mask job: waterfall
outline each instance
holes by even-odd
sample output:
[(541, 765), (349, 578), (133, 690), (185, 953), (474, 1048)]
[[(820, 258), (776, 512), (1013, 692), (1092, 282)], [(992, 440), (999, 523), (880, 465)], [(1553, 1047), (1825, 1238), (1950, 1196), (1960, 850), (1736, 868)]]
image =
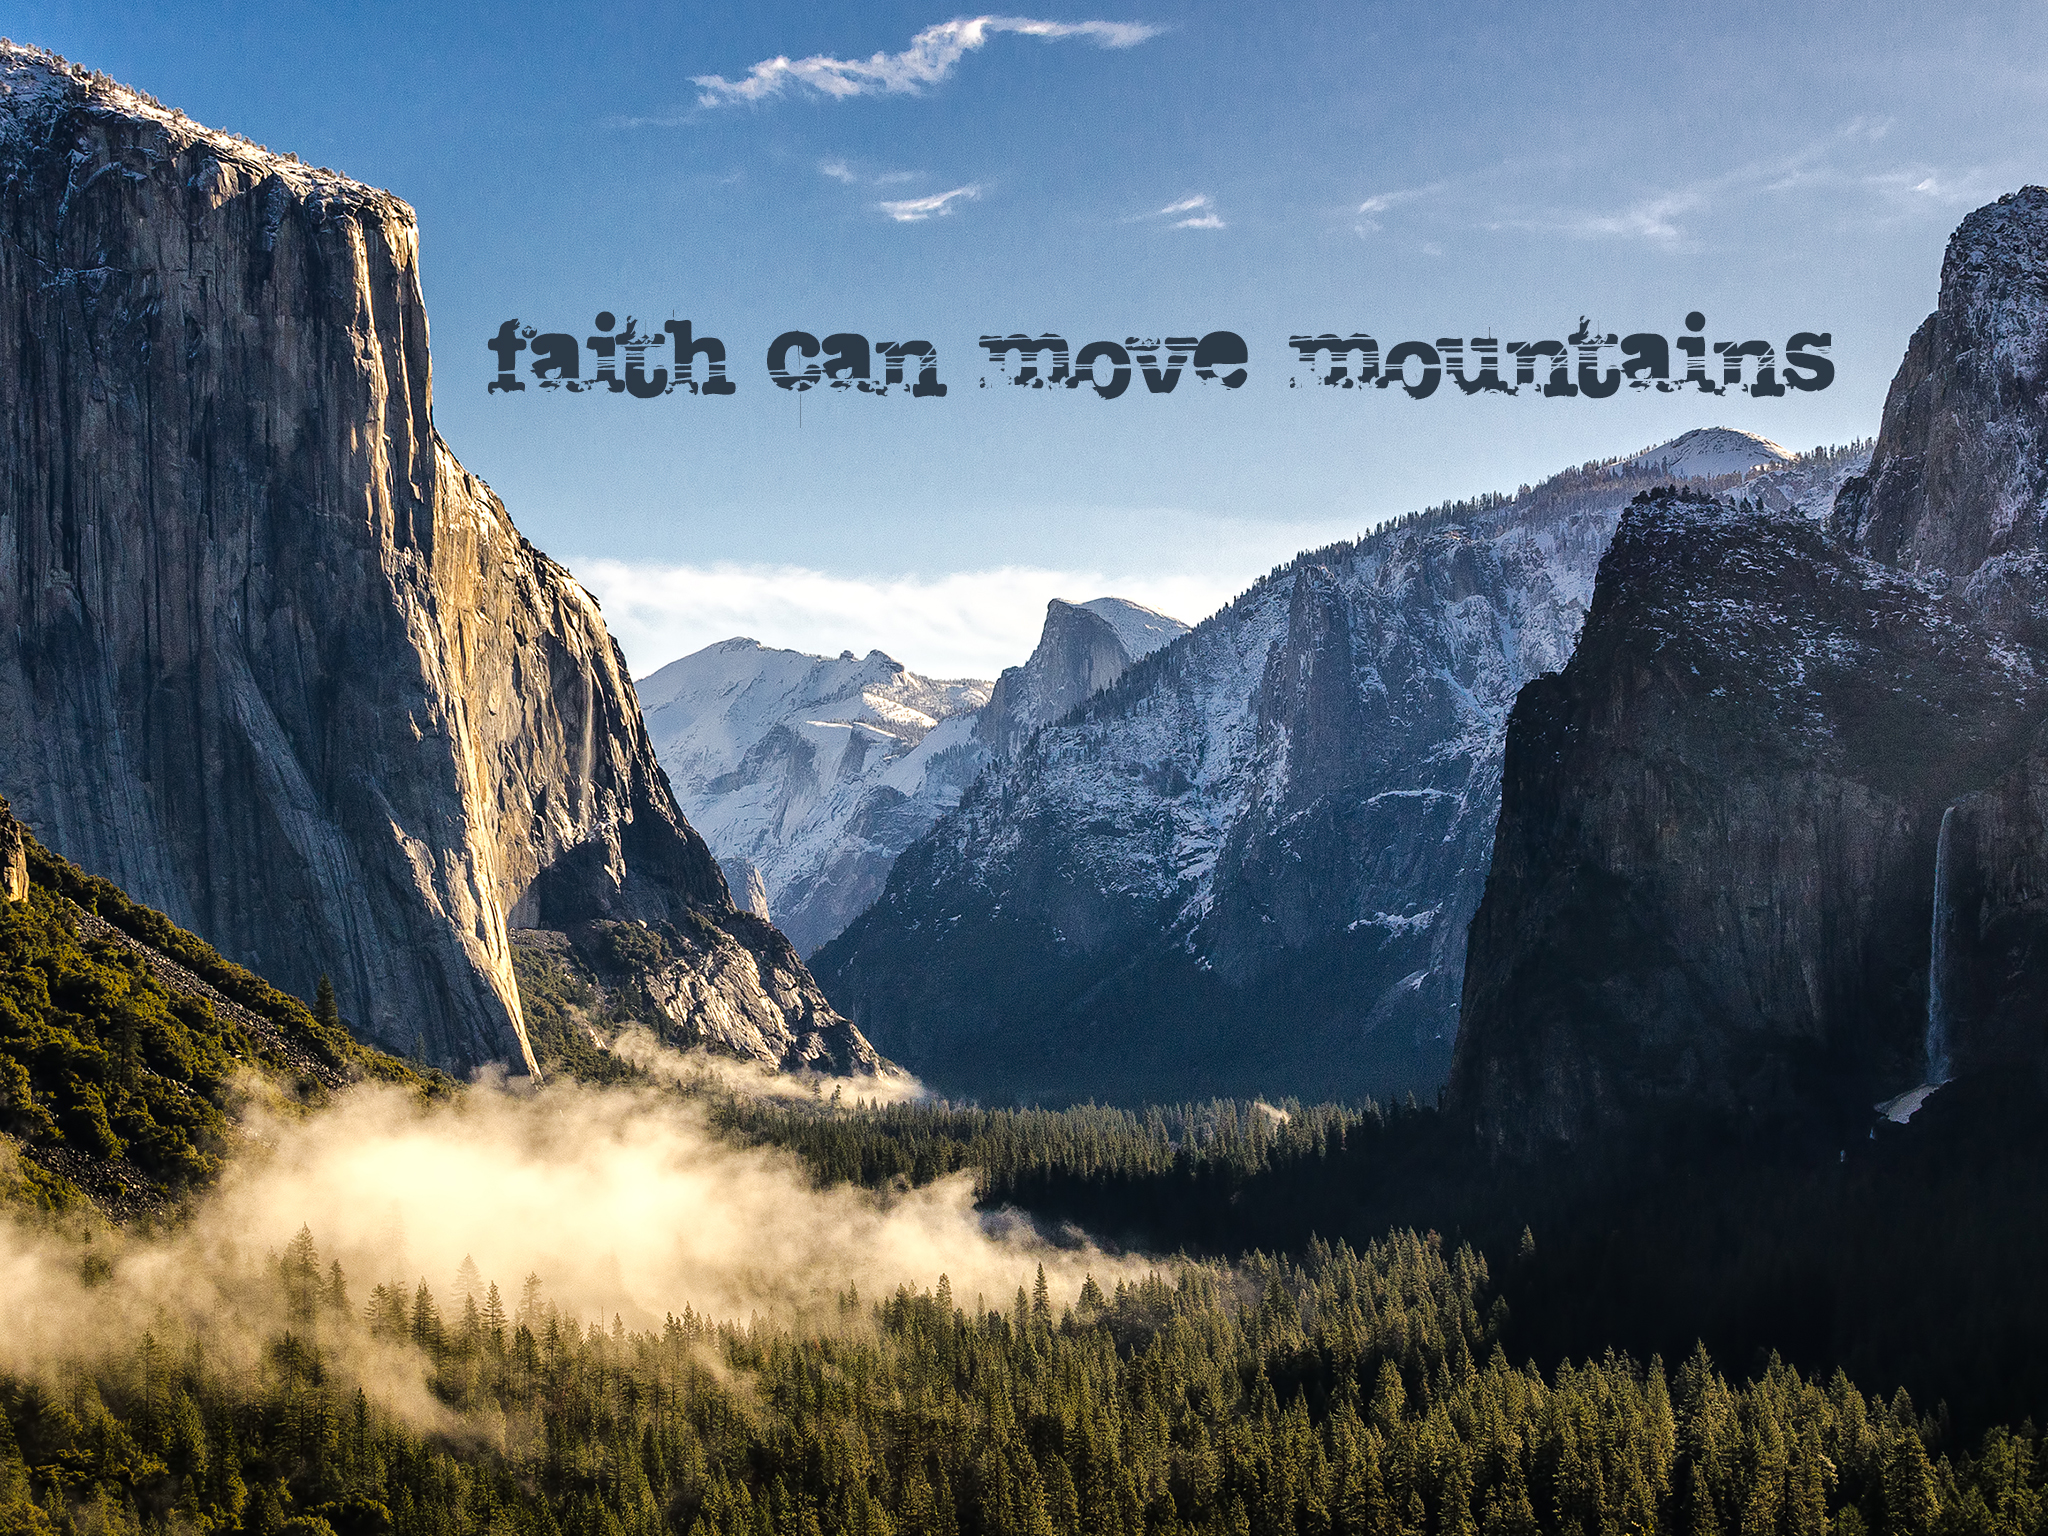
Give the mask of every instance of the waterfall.
[(1948, 887), (1951, 828), (1955, 806), (1945, 809), (1938, 832), (1931, 924), (1925, 1048), (1927, 1083), (1937, 1085), (1948, 1081), (1951, 1069), (1949, 1004), (1945, 992), (1953, 918)]

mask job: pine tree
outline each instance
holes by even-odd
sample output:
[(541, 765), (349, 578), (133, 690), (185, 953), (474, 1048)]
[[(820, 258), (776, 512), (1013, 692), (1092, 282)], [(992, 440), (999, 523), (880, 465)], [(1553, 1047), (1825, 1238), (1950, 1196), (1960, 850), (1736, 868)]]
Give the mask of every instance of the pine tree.
[(352, 1311), (348, 1297), (344, 1273), (339, 1261), (331, 1261), (324, 1297), (324, 1301), (329, 1310), (340, 1317), (348, 1317)]
[(1917, 1431), (1910, 1430), (1897, 1431), (1885, 1463), (1883, 1489), (1886, 1520), (1891, 1536), (1930, 1536), (1940, 1507), (1933, 1469)]
[(334, 988), (328, 975), (324, 973), (319, 978), (313, 1012), (315, 1020), (326, 1029), (340, 1031), (343, 1027)]

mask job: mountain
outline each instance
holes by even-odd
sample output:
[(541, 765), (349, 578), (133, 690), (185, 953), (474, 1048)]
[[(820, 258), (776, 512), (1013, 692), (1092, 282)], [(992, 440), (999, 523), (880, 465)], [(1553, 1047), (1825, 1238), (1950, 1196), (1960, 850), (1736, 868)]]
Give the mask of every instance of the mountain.
[(953, 802), (986, 760), (972, 739), (971, 716), (989, 697), (984, 680), (927, 680), (878, 651), (829, 659), (733, 638), (684, 657), (639, 681), (653, 746), (688, 817), (716, 853), (734, 890), (757, 891), (758, 912), (775, 920), (803, 953), (836, 933), (878, 893), (896, 854)]
[(1638, 453), (1626, 461), (1632, 465), (1658, 468), (1675, 477), (1694, 480), (1770, 468), (1790, 463), (1796, 456), (1775, 443), (1749, 433), (1725, 428), (1706, 428), (1689, 431), (1667, 443)]
[(775, 920), (806, 955), (835, 936), (879, 895), (897, 856), (954, 805), (984, 766), (1187, 627), (1122, 598), (1101, 598), (1079, 606), (1052, 600), (1040, 642), (1024, 666), (1007, 669), (997, 681), (925, 679), (878, 651), (827, 659), (735, 638), (690, 654), (639, 681), (651, 741), (690, 821), (706, 838), (735, 892), (757, 892), (752, 909)]
[(1490, 1140), (1518, 1149), (1687, 1111), (1779, 1121), (1805, 1111), (1867, 1118), (1870, 1105), (1924, 1080), (1929, 916), (1943, 807), (2011, 762), (2048, 695), (2036, 657), (1979, 631), (1965, 605), (1923, 579), (1859, 557), (1812, 521), (1705, 500), (1658, 497), (1630, 507), (1606, 559), (1580, 646), (1560, 675), (1531, 683), (1514, 706), (1494, 863), (1472, 931), (1451, 1100)]
[(1519, 1153), (1690, 1114), (1754, 1124), (1867, 1124), (1871, 1108), (1956, 1073), (2043, 1065), (2040, 891), (2048, 888), (2039, 727), (2048, 708), (2048, 655), (2039, 648), (2048, 601), (2048, 404), (2048, 191), (2033, 187), (1969, 215), (1949, 243), (1937, 312), (1916, 332), (1891, 388), (1867, 473), (1844, 483), (1824, 524), (1745, 504), (1662, 498), (1631, 507), (1601, 572), (1587, 631), (1563, 675), (1535, 682), (1515, 704), (1495, 864), (1473, 930), (1450, 1105), (1492, 1147)]
[[(1449, 1068), (1468, 924), (1485, 881), (1499, 799), (1503, 727), (1517, 690), (1571, 655), (1599, 561), (1622, 508), (1637, 491), (1671, 478), (1641, 456), (1572, 470), (1513, 498), (1492, 497), (1412, 517), (1359, 540), (1303, 555), (1023, 743), (897, 862), (881, 900), (812, 959), (828, 993), (894, 1056), (942, 1091), (996, 1098), (1133, 1100), (1261, 1092), (1323, 1097), (1437, 1088)], [(1825, 454), (1777, 471), (1752, 492), (1810, 504), (1842, 466)], [(1067, 667), (1086, 669), (1089, 638), (1076, 627)], [(1778, 451), (1752, 438), (1749, 460), (1770, 462)]]
[[(331, 975), (343, 1012), (365, 1036), (460, 1069), (487, 1060), (534, 1061), (523, 1028), (510, 931), (600, 921), (666, 924), (718, 949), (735, 1004), (784, 1011), (748, 974), (796, 976), (803, 1018), (835, 1018), (783, 938), (736, 911), (708, 849), (682, 819), (649, 744), (629, 677), (594, 599), (521, 536), (490, 489), (463, 468), (434, 430), (414, 212), (397, 198), (221, 132), (36, 48), (0, 46), (0, 348), (13, 362), (1, 391), (9, 496), (0, 518), (0, 713), (0, 779), (51, 846), (300, 996)], [(840, 1020), (849, 1059), (873, 1052)]]
[(1130, 665), (1187, 632), (1186, 624), (1126, 600), (1110, 597), (1076, 605), (1050, 600), (1040, 641), (1023, 666), (1004, 669), (975, 723), (975, 735), (993, 758), (1012, 759), (1035, 729), (1058, 719), (1123, 675)]

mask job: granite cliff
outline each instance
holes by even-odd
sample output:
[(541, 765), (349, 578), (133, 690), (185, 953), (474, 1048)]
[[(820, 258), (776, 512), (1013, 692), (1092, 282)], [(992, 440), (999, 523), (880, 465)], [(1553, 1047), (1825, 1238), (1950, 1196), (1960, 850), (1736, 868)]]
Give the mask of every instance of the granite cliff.
[(1040, 640), (1025, 664), (1002, 671), (974, 722), (974, 735), (993, 759), (1012, 759), (1040, 726), (1056, 721), (1122, 676), (1136, 662), (1188, 631), (1186, 624), (1129, 601), (1111, 597), (1074, 605), (1057, 599), (1049, 601)]
[(1490, 1142), (1518, 1151), (1685, 1113), (1775, 1121), (1812, 1113), (1867, 1118), (1872, 1104), (1922, 1080), (1933, 869), (1944, 807), (1997, 775), (2019, 751), (2048, 693), (2036, 658), (1979, 630), (1966, 607), (1920, 578), (1854, 555), (1813, 522), (1718, 501), (1659, 497), (1631, 505), (1601, 566), (1591, 614), (1569, 665), (1521, 691), (1509, 723), (1499, 827), (1484, 896), (1472, 925), (1450, 1102)]
[(2048, 871), (2040, 729), (2048, 673), (2048, 191), (2032, 187), (1969, 215), (1949, 242), (1938, 309), (1915, 333), (1892, 387), (1867, 472), (1844, 483), (1823, 523), (1756, 506), (1661, 498), (1631, 508), (1602, 566), (1585, 635), (1562, 675), (1534, 681), (1514, 707), (1494, 865), (1473, 927), (1449, 1106), (1494, 1147), (1518, 1153), (1690, 1114), (1754, 1124), (1855, 1126), (1872, 1107), (1965, 1070), (2044, 1064), (2048, 991), (2040, 933)]
[(509, 931), (600, 921), (710, 922), (833, 1019), (781, 935), (737, 914), (712, 856), (679, 814), (647, 739), (632, 684), (596, 604), (571, 577), (523, 539), (490, 489), (463, 468), (434, 430), (416, 218), (400, 199), (215, 130), (50, 54), (7, 44), (0, 61), (0, 346), (14, 364), (0, 394), (8, 490), (0, 514), (0, 777), (48, 844), (302, 997), (330, 974), (344, 1014), (366, 1036), (459, 1068), (498, 1058), (528, 1062)]

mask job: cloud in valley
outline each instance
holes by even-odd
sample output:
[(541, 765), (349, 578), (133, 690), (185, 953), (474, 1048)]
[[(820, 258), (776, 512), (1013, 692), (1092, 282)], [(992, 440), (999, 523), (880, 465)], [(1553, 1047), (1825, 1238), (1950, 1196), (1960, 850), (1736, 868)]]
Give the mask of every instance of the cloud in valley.
[[(0, 1285), (8, 1299), (8, 1326), (0, 1332), (0, 1370), (19, 1374), (108, 1349), (129, 1349), (147, 1328), (163, 1343), (194, 1336), (222, 1363), (250, 1363), (284, 1320), (267, 1259), (309, 1226), (323, 1258), (341, 1263), (357, 1310), (379, 1282), (399, 1286), (408, 1298), (423, 1278), (447, 1313), (460, 1313), (453, 1281), (466, 1256), (511, 1306), (529, 1273), (540, 1276), (544, 1297), (574, 1318), (646, 1329), (688, 1306), (713, 1320), (841, 1327), (837, 1298), (851, 1283), (867, 1298), (935, 1286), (944, 1273), (961, 1305), (1007, 1306), (1042, 1264), (1058, 1304), (1072, 1301), (1087, 1274), (1110, 1286), (1154, 1266), (1044, 1239), (1022, 1218), (976, 1212), (967, 1175), (885, 1198), (851, 1187), (818, 1190), (795, 1157), (770, 1148), (736, 1146), (711, 1133), (700, 1104), (654, 1089), (595, 1088), (564, 1082), (521, 1096), (481, 1088), (430, 1108), (395, 1087), (360, 1085), (319, 1115), (251, 1119), (252, 1138), (188, 1221), (163, 1238), (104, 1231), (91, 1246), (112, 1268), (86, 1284), (78, 1241), (23, 1223), (0, 1223)], [(428, 1425), (439, 1421), (417, 1356), (364, 1336), (335, 1342), (351, 1354), (330, 1362), (393, 1407)]]

